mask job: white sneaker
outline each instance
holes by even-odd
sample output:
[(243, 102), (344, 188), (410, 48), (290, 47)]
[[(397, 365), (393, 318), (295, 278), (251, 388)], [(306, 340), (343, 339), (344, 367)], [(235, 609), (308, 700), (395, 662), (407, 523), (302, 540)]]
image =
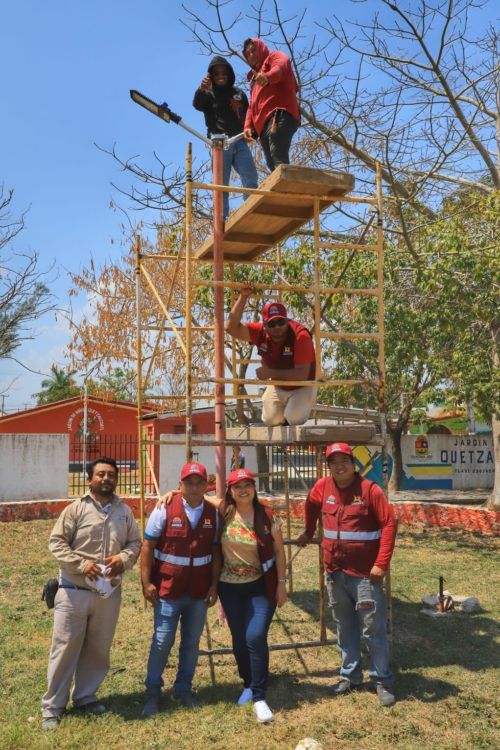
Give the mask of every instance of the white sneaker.
[(237, 704), (238, 706), (242, 706), (246, 704), (250, 701), (252, 700), (253, 694), (251, 689), (249, 688), (244, 688), (241, 694), (238, 699)]
[(267, 704), (265, 700), (261, 700), (254, 703), (254, 708), (257, 718), (260, 723), (267, 723), (274, 720), (274, 716), (272, 712)]

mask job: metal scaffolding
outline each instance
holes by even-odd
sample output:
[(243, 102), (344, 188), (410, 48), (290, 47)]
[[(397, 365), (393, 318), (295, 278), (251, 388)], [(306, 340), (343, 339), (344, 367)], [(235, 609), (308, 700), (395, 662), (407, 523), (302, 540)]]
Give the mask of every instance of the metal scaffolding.
[[(280, 443), (283, 450), (287, 557), (290, 591), (293, 591), (293, 561), (300, 550), (293, 551), (289, 481), (289, 446), (298, 443), (316, 446), (317, 478), (322, 475), (324, 446), (340, 439), (355, 445), (379, 445), (381, 454), (385, 492), (388, 484), (384, 406), (385, 392), (383, 270), (383, 213), (381, 171), (377, 166), (375, 195), (370, 197), (322, 193), (316, 184), (309, 194), (297, 183), (292, 191), (280, 188), (280, 180), (268, 187), (278, 169), (256, 190), (222, 185), (222, 159), (224, 139), (212, 139), (212, 183), (193, 182), (191, 144), (186, 148), (185, 229), (179, 253), (144, 253), (140, 238), (136, 238), (135, 255), (137, 338), (138, 429), (141, 492), (140, 496), (141, 524), (144, 531), (144, 481), (147, 472), (151, 475), (158, 494), (160, 490), (151, 454), (155, 447), (168, 441), (146, 438), (142, 428), (145, 402), (177, 402), (185, 414), (185, 435), (167, 445), (185, 445), (186, 460), (191, 460), (195, 446), (212, 445), (215, 453), (216, 497), (223, 498), (225, 493), (227, 447), (236, 453), (244, 446)], [(354, 420), (346, 414), (329, 427), (323, 424), (321, 407), (316, 408), (316, 426), (270, 428), (242, 426), (228, 429), (226, 425), (226, 395), (235, 401), (252, 398), (248, 393), (242, 394), (239, 386), (263, 385), (257, 378), (237, 378), (238, 359), (235, 346), (231, 346), (231, 356), (226, 355), (224, 293), (228, 289), (233, 303), (240, 284), (235, 281), (236, 269), (249, 264), (278, 269), (274, 283), (254, 284), (256, 291), (276, 292), (278, 297), (287, 292), (300, 293), (306, 298), (314, 318), (313, 337), (316, 355), (316, 381), (265, 381), (265, 385), (316, 385), (325, 388), (360, 386), (376, 390), (380, 409), (376, 411), (359, 410)], [(373, 340), (378, 348), (378, 372), (362, 378), (333, 379), (324, 373), (321, 352), (324, 340), (345, 341), (354, 349), (356, 340)], [(358, 253), (370, 253), (375, 259), (376, 286), (368, 288), (323, 287), (321, 275), (322, 252), (348, 250), (352, 258)], [(370, 206), (373, 213), (369, 223), (375, 230), (375, 242), (366, 243), (367, 227), (357, 242), (325, 242), (320, 225), (320, 216), (325, 207), (342, 202)], [(376, 302), (376, 332), (348, 332), (325, 330), (322, 301), (331, 295), (375, 298)], [(290, 285), (281, 273), (281, 244), (295, 227), (313, 220), (313, 282), (307, 286)], [(145, 396), (163, 336), (174, 336), (183, 355), (185, 366), (184, 393)], [(213, 233), (202, 245), (193, 250), (193, 191), (211, 191), (213, 195)], [(326, 635), (325, 594), (322, 571), (322, 552), (317, 540), (319, 562), (320, 631), (318, 640), (270, 645), (270, 649), (303, 648), (337, 642)], [(193, 404), (212, 401), (215, 412), (215, 433), (213, 439), (201, 438), (192, 433)], [(213, 377), (201, 377), (193, 373), (194, 337), (201, 335), (212, 344)], [(214, 307), (213, 320), (207, 325), (199, 325), (193, 319), (193, 306), (196, 290), (204, 287), (213, 291)], [(222, 218), (223, 191), (242, 194), (249, 197), (224, 225)], [(175, 290), (179, 290), (179, 276), (183, 267), (185, 310), (181, 326), (176, 323), (170, 307)], [(151, 270), (153, 264), (169, 264), (170, 282), (167, 291), (160, 289)], [(146, 289), (161, 319), (160, 325), (152, 326), (148, 324), (150, 309), (143, 311), (143, 297)], [(156, 340), (146, 368), (142, 342), (145, 332), (157, 331)], [(271, 217), (285, 216), (284, 228), (274, 232), (266, 231)], [(208, 264), (212, 269), (212, 279), (200, 278), (199, 269)], [(200, 653), (211, 656), (229, 649), (209, 649)], [(204, 390), (208, 380), (214, 386), (210, 394)], [(302, 168), (288, 167), (296, 178)], [(316, 170), (303, 168), (308, 180)], [(390, 607), (390, 578), (388, 574), (386, 585)], [(287, 189), (286, 169), (280, 168)], [(247, 230), (239, 231), (238, 226), (246, 221)], [(248, 231), (250, 225), (256, 230), (252, 239)], [(224, 277), (225, 267), (229, 267), (229, 280)], [(225, 253), (225, 244), (233, 248)]]

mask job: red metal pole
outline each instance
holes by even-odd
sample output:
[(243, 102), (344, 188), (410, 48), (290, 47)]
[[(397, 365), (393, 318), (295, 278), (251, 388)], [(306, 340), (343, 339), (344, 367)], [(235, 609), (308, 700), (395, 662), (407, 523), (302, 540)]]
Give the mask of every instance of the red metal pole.
[[(224, 286), (217, 286), (214, 290), (214, 330), (215, 378), (224, 378), (225, 372), (224, 349)], [(213, 269), (215, 281), (224, 281), (223, 235), (223, 191), (213, 191), (213, 224), (214, 252)], [(215, 383), (215, 441), (225, 440), (226, 436), (225, 421), (225, 384)], [(225, 495), (226, 467), (226, 449), (224, 445), (217, 445), (215, 449), (216, 489), (216, 496), (222, 499)], [(213, 141), (212, 149), (213, 167), (213, 184), (223, 185), (223, 142)]]

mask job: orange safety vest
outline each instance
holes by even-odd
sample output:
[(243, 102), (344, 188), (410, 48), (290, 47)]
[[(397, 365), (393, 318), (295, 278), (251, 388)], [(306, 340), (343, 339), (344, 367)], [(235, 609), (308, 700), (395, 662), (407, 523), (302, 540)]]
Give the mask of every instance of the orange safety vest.
[(217, 540), (217, 510), (214, 505), (204, 500), (202, 513), (196, 527), (192, 529), (183, 507), (181, 493), (176, 493), (171, 502), (166, 507), (166, 524), (154, 550), (154, 561), (150, 580), (156, 586), (160, 598), (175, 599), (186, 594), (197, 599), (205, 599), (211, 583), (212, 563), (212, 544)]

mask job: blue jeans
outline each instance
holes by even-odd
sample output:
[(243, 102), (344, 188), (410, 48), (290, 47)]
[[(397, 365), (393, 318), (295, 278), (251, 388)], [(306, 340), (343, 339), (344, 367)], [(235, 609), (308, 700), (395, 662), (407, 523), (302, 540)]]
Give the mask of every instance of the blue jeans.
[(228, 622), (232, 637), (233, 651), (237, 664), (239, 674), (243, 681), (245, 688), (251, 687), (254, 701), (265, 700), (269, 669), (269, 652), (267, 638), (269, 628), (276, 606), (270, 603), (266, 595), (263, 577), (256, 581), (238, 584), (219, 582), (218, 593)]
[(154, 608), (154, 631), (151, 644), (145, 683), (148, 692), (159, 692), (164, 684), (162, 676), (171, 650), (174, 643), (179, 619), (181, 627), (181, 639), (179, 651), (179, 659), (177, 675), (173, 688), (174, 694), (186, 693), (191, 691), (192, 681), (197, 664), (199, 649), (199, 641), (204, 627), (207, 605), (204, 600), (185, 595), (175, 599), (160, 599)]
[[(258, 182), (256, 167), (249, 147), (244, 140), (239, 140), (223, 150), (223, 185), (230, 185), (231, 168), (234, 168), (241, 180), (243, 187), (253, 188), (257, 188)], [(225, 221), (229, 213), (229, 193), (224, 192), (223, 197), (223, 219)], [(245, 195), (244, 200), (249, 196)]]
[(340, 571), (326, 574), (326, 585), (333, 618), (337, 625), (337, 637), (342, 659), (340, 674), (355, 684), (362, 683), (361, 642), (362, 637), (369, 653), (370, 661), (370, 678), (389, 687), (393, 684), (393, 675), (390, 667), (386, 615), (386, 601), (384, 592), (381, 586), (372, 584), (368, 578), (355, 577)]

